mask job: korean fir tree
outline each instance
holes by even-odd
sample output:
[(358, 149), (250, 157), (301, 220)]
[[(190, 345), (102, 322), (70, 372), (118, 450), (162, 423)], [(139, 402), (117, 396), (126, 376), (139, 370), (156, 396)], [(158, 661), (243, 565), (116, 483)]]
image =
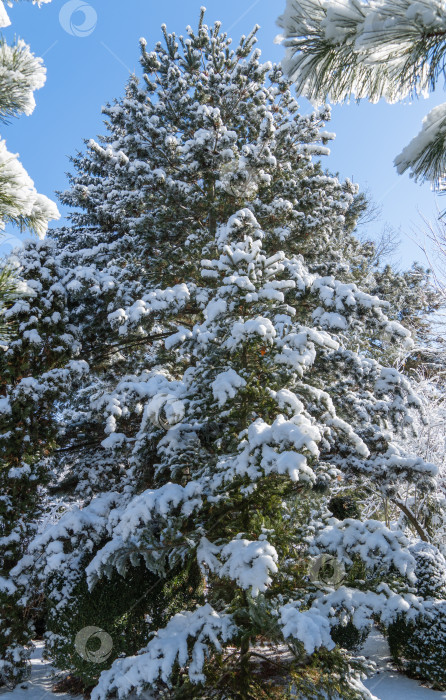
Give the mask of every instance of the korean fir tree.
[[(386, 548), (365, 564), (409, 574), (414, 564), (400, 535), (392, 535), (382, 524), (349, 522), (326, 529), (309, 515), (322, 507), (319, 492), (342, 474), (361, 477), (392, 493), (411, 478), (429, 488), (432, 468), (398, 454), (379, 422), (405, 423), (407, 384), (395, 371), (384, 372), (377, 363), (350, 350), (362, 337), (380, 333), (404, 338), (408, 334), (384, 316), (381, 303), (348, 284), (311, 273), (298, 253), (303, 252), (312, 268), (325, 241), (344, 231), (354, 192), (312, 165), (310, 155), (324, 152), (316, 129), (318, 117), (301, 118), (278, 69), (260, 65), (250, 38), (231, 54), (225, 36), (202, 25), (197, 36), (190, 32), (181, 52), (172, 35), (150, 55), (143, 46), (143, 65), (148, 74), (145, 91), (132, 81), (125, 101), (108, 109), (111, 135), (105, 148), (91, 142), (89, 155), (76, 161), (79, 173), (67, 198), (82, 207), (73, 231), (59, 234), (60, 257), (79, 261), (79, 234), (89, 269), (66, 262), (74, 301), (96, 293), (96, 313), (77, 312), (86, 348), (93, 331), (111, 339), (106, 320), (111, 321), (120, 355), (112, 356), (105, 369), (97, 362), (95, 390), (88, 411), (76, 419), (71, 431), (105, 412), (109, 437), (101, 443), (107, 452), (88, 466), (97, 480), (119, 464), (111, 492), (101, 494), (81, 511), (70, 512), (37, 539), (33, 546), (47, 572), (66, 565), (49, 597), (77, 582), (87, 561), (88, 580), (94, 591), (107, 585), (102, 575), (116, 571), (132, 581), (140, 558), (155, 578), (168, 580), (180, 565), (187, 572), (201, 570), (202, 583), (184, 597), (184, 613), (171, 617), (137, 660), (117, 661), (101, 679), (98, 695), (117, 688), (121, 694), (160, 682), (164, 692), (250, 697), (261, 692), (254, 659), (260, 638), (278, 644), (275, 660), (284, 679), (310, 661), (328, 672), (335, 666), (344, 673), (332, 676), (332, 693), (354, 694), (359, 686), (342, 668), (341, 658), (327, 652), (333, 645), (329, 633), (333, 600), (309, 582), (303, 562), (309, 556), (308, 533), (322, 528), (318, 543), (345, 555), (343, 543), (353, 533), (352, 550), (374, 552), (377, 537)], [(336, 594), (337, 608), (384, 615), (388, 604), (408, 605), (388, 588), (382, 593), (347, 590)], [(91, 452), (74, 451), (80, 486), (87, 498), (101, 487), (84, 478)], [(133, 347), (151, 343), (156, 328), (172, 337), (149, 353)], [(293, 660), (281, 663), (279, 642), (295, 638)], [(211, 656), (202, 670), (207, 639), (231, 648)], [(312, 673), (301, 673), (308, 694)], [(54, 615), (67, 603), (60, 592)], [(188, 644), (192, 649), (192, 662), (186, 676)], [(183, 633), (177, 656), (173, 640)], [(342, 260), (343, 275), (354, 274)], [(176, 691), (165, 689), (170, 675)], [(139, 371), (124, 375), (130, 364)], [(196, 274), (202, 260), (205, 276)]]
[[(115, 570), (129, 576), (129, 563), (143, 559), (150, 570), (161, 575), (179, 560), (186, 569), (199, 563), (203, 577), (203, 590), (195, 605), (172, 617), (136, 658), (119, 659), (103, 674), (92, 697), (104, 697), (115, 690), (121, 696), (150, 687), (166, 697), (270, 698), (281, 689), (284, 697), (291, 679), (307, 697), (316, 697), (325, 689), (331, 697), (368, 697), (346, 661), (336, 654), (330, 632), (337, 620), (333, 607), (369, 620), (373, 613), (388, 617), (392, 608), (408, 604), (387, 586), (382, 593), (350, 589), (324, 594), (308, 579), (309, 540), (350, 559), (361, 552), (369, 569), (394, 570), (397, 578), (412, 574), (413, 559), (405, 550), (403, 533), (391, 533), (382, 523), (350, 520), (324, 527), (309, 515), (320, 508), (322, 495), (341, 474), (328, 457), (343, 444), (344, 466), (353, 457), (366, 463), (370, 452), (357, 432), (337, 414), (329, 392), (322, 389), (340, 366), (364, 365), (357, 355), (341, 349), (336, 338), (311, 322), (311, 312), (325, 295), (299, 256), (288, 258), (262, 228), (248, 207), (234, 214), (203, 247), (201, 286), (188, 285), (195, 303), (204, 305), (203, 322), (179, 328), (164, 344), (172, 358), (147, 375), (147, 401), (137, 441), (153, 440), (157, 445), (152, 488), (144, 491), (110, 516), (111, 540), (94, 556), (86, 572), (91, 586), (100, 585), (100, 578)], [(350, 321), (367, 307), (379, 312), (379, 302), (351, 288)], [(377, 365), (366, 383), (380, 381), (382, 370)], [(377, 536), (384, 548), (375, 553)], [(275, 668), (271, 684), (264, 679)], [(320, 527), (317, 539), (308, 536)], [(306, 375), (316, 370), (317, 380)], [(318, 682), (311, 681), (316, 668)]]
[[(360, 682), (356, 663), (336, 647), (330, 632), (346, 621), (366, 629), (377, 615), (384, 623), (400, 610), (412, 614), (423, 605), (422, 598), (406, 593), (417, 566), (404, 533), (391, 531), (381, 521), (330, 520), (327, 504), (342, 479), (374, 490), (399, 504), (407, 484), (432, 490), (435, 467), (398, 449), (392, 434), (411, 425), (410, 408), (418, 403), (406, 378), (371, 356), (376, 343), (403, 354), (410, 343), (409, 332), (386, 314), (387, 303), (361, 289), (361, 267), (373, 254), (351, 235), (360, 206), (355, 186), (325, 173), (313, 157), (327, 154), (326, 110), (302, 117), (280, 67), (262, 63), (254, 47), (256, 30), (234, 49), (218, 23), (207, 28), (201, 15), (198, 31), (178, 38), (164, 30), (165, 42), (150, 52), (142, 40), (143, 83), (132, 77), (124, 98), (106, 108), (107, 135), (73, 159), (76, 171), (62, 200), (75, 208), (71, 228), (53, 232), (52, 257), (63, 297), (69, 345), (81, 363), (80, 389), (51, 400), (55, 450), (37, 461), (48, 477), (47, 500), (63, 495), (65, 514), (39, 531), (13, 572), (15, 584), (28, 591), (44, 586), (47, 611), (47, 649), (59, 665), (93, 686), (104, 668), (93, 697), (149, 693), (157, 697), (258, 698), (286, 694), (290, 684), (310, 699), (324, 693), (333, 698), (369, 697)], [(309, 560), (323, 551), (336, 555), (347, 571), (347, 586), (326, 591), (313, 576)], [(77, 634), (90, 625), (101, 627), (114, 641), (109, 657), (88, 665), (78, 651)], [(23, 267), (23, 279), (34, 279)]]

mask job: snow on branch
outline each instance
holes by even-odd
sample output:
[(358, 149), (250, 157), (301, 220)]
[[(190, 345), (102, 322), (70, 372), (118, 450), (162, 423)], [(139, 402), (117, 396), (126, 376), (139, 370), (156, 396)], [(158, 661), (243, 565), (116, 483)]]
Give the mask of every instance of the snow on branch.
[(192, 512), (202, 504), (201, 495), (203, 488), (199, 482), (191, 481), (184, 487), (178, 484), (168, 483), (155, 490), (148, 490), (137, 496), (130, 502), (116, 523), (114, 532), (126, 539), (143, 527), (155, 517), (167, 518), (180, 506), (181, 513), (188, 518)]
[(213, 397), (217, 400), (220, 407), (224, 405), (228, 399), (234, 398), (237, 394), (237, 390), (246, 386), (246, 381), (241, 377), (231, 368), (218, 374), (212, 384)]
[(0, 593), (6, 593), (9, 595), (13, 595), (16, 591), (17, 589), (15, 585), (11, 580), (7, 579), (2, 576), (0, 576)]
[(407, 170), (411, 170), (411, 175), (415, 180), (424, 179), (433, 180), (446, 174), (446, 102), (432, 109), (424, 118), (421, 130), (395, 159), (394, 163), (400, 175)]
[(395, 91), (382, 65), (378, 71), (374, 65), (366, 62), (364, 49), (358, 50), (356, 46), (357, 39), (362, 34), (369, 5), (358, 0), (348, 0), (344, 2), (331, 3), (323, 0), (288, 0), (284, 14), (278, 19), (278, 23), (284, 30), (283, 36), (278, 37), (278, 41), (283, 41), (286, 48), (286, 56), (283, 63), (284, 70), (296, 84), (297, 92), (320, 104), (328, 99), (334, 102), (344, 101), (352, 95), (359, 99), (369, 96), (372, 91), (375, 100), (384, 95), (391, 101), (396, 99)]
[[(100, 577), (112, 567), (123, 571), (127, 558), (132, 556), (132, 550), (139, 550), (140, 544), (144, 537), (144, 533), (151, 524), (158, 532), (157, 540), (162, 540), (162, 525), (172, 528), (172, 520), (177, 517), (178, 521), (185, 520), (193, 513), (202, 506), (202, 497), (203, 485), (195, 481), (191, 481), (184, 487), (178, 484), (168, 483), (156, 490), (147, 490), (136, 496), (122, 509), (117, 509), (111, 512), (108, 523), (108, 529), (112, 536), (110, 540), (96, 554), (86, 569), (88, 584), (93, 585)], [(142, 554), (148, 567), (152, 556), (154, 566), (160, 559), (156, 551), (152, 548), (146, 542)], [(184, 545), (184, 539), (177, 537), (171, 548)]]
[(177, 613), (164, 628), (160, 629), (144, 650), (136, 656), (117, 659), (109, 670), (102, 672), (97, 686), (92, 693), (92, 700), (104, 700), (112, 691), (116, 692), (118, 698), (125, 698), (133, 689), (138, 695), (148, 686), (153, 686), (159, 681), (167, 683), (175, 663), (182, 667), (188, 665), (188, 674), (191, 682), (196, 684), (204, 682), (203, 666), (206, 659), (211, 654), (211, 648), (220, 651), (222, 642), (228, 641), (237, 632), (231, 615), (219, 615), (208, 603), (192, 612)]
[(370, 629), (373, 623), (374, 616), (378, 616), (384, 624), (390, 624), (399, 614), (403, 614), (413, 621), (426, 605), (423, 599), (409, 593), (402, 595), (391, 590), (387, 584), (383, 583), (378, 586), (376, 591), (365, 591), (342, 586), (335, 590), (322, 594), (314, 601), (310, 610), (320, 615), (332, 626), (352, 620), (356, 628), (360, 630)]
[[(19, 161), (17, 154), (9, 154), (4, 141), (0, 141), (0, 229), (4, 229), (6, 224), (11, 223), (20, 227), (25, 227), (43, 238), (47, 230), (49, 221), (60, 217), (57, 206), (46, 197), (37, 193), (33, 182)], [(41, 58), (37, 57), (30, 51), (30, 47), (21, 39), (9, 46), (4, 39), (0, 37), (0, 121), (6, 122), (9, 117), (15, 117), (22, 114), (30, 115), (35, 107), (34, 92), (44, 85), (46, 78), (46, 71)], [(10, 22), (3, 3), (0, 1), (0, 27), (9, 26)], [(33, 0), (34, 4), (40, 4), (51, 0)]]
[(46, 71), (41, 58), (37, 57), (31, 52), (29, 47), (22, 39), (10, 46), (3, 39), (0, 43), (0, 119), (23, 114), (30, 115), (35, 109), (34, 91), (44, 86), (46, 79)]
[(412, 583), (415, 579), (416, 560), (408, 550), (409, 541), (402, 532), (390, 530), (383, 522), (375, 520), (369, 520), (362, 522), (352, 519), (347, 519), (341, 522), (334, 522), (319, 532), (311, 549), (313, 554), (317, 554), (322, 550), (333, 554), (348, 565), (352, 565), (354, 557), (358, 556), (365, 564), (368, 569), (373, 570), (378, 567), (395, 568)]
[(186, 284), (179, 284), (169, 288), (151, 291), (142, 298), (138, 300), (130, 307), (126, 309), (118, 309), (108, 314), (108, 319), (112, 327), (119, 328), (120, 335), (125, 335), (129, 329), (139, 325), (144, 318), (160, 312), (165, 312), (168, 310), (174, 313), (179, 311), (186, 305), (190, 298), (190, 290)]
[(228, 576), (245, 590), (251, 588), (251, 593), (254, 598), (261, 592), (265, 592), (272, 581), (270, 574), (278, 571), (278, 556), (275, 548), (266, 541), (259, 538), (259, 541), (249, 541), (245, 539), (234, 539), (222, 548), (221, 555), (225, 563), (218, 573), (220, 577)]
[[(110, 511), (116, 507), (122, 498), (117, 492), (107, 492), (96, 497), (88, 505), (83, 508), (76, 506), (64, 513), (57, 522), (49, 526), (41, 533), (36, 536), (32, 542), (29, 549), (30, 553), (35, 556), (40, 555), (38, 559), (42, 575), (47, 576), (64, 568), (70, 569), (69, 563), (73, 555), (65, 551), (63, 542), (74, 537), (82, 537), (91, 542), (99, 542), (106, 533)], [(27, 556), (21, 561), (13, 572), (15, 576), (19, 575), (23, 567), (27, 565)]]
[(338, 103), (353, 96), (357, 99), (367, 98), (377, 102), (382, 96), (391, 103), (400, 100), (411, 94), (424, 95), (442, 69), (441, 56), (429, 52), (446, 34), (446, 24), (444, 16), (444, 3), (440, 0), (376, 0), (372, 2), (357, 0), (288, 0), (285, 12), (277, 21), (285, 33), (277, 39), (284, 42), (286, 49), (285, 70), (296, 83), (298, 92), (320, 103), (327, 99)]
[(299, 611), (300, 603), (288, 603), (280, 608), (280, 617), (279, 621), (282, 628), (282, 632), (285, 639), (293, 638), (303, 643), (305, 650), (307, 654), (312, 654), (317, 648), (324, 647), (329, 650), (334, 648), (335, 645), (330, 635), (330, 623), (326, 616), (315, 610)]
[(0, 141), (0, 229), (4, 229), (6, 224), (11, 223), (19, 226), (23, 225), (34, 231), (41, 239), (46, 234), (49, 220), (61, 218), (56, 205), (45, 196), (38, 193), (31, 178), (18, 160), (18, 156), (9, 152), (6, 147), (5, 141)]

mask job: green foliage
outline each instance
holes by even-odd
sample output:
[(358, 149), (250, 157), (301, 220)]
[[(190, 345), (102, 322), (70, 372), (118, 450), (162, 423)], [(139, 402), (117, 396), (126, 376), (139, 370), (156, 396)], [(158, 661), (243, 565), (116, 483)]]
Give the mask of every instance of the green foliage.
[[(81, 681), (86, 690), (95, 685), (101, 671), (110, 667), (114, 660), (123, 654), (128, 655), (134, 654), (146, 644), (150, 629), (162, 627), (168, 618), (184, 608), (185, 602), (195, 596), (198, 603), (201, 593), (202, 579), (197, 565), (191, 570), (181, 568), (169, 573), (169, 578), (164, 580), (149, 572), (144, 565), (131, 567), (126, 578), (113, 570), (108, 577), (104, 577), (89, 591), (84, 576), (72, 590), (68, 600), (58, 606), (47, 597), (46, 623), (47, 653), (55, 665)], [(82, 653), (83, 645), (76, 642), (76, 635), (82, 630), (89, 627), (98, 627), (112, 637), (111, 653), (102, 660), (88, 659), (88, 653)], [(98, 650), (98, 639), (93, 638), (85, 646), (86, 652)], [(52, 587), (63, 586), (63, 577), (57, 575), (51, 583)]]
[(348, 620), (346, 624), (335, 625), (331, 630), (331, 636), (334, 642), (340, 647), (349, 651), (358, 652), (364, 643), (368, 635), (368, 631), (358, 630), (351, 620)]
[(395, 621), (388, 627), (387, 636), (391, 653), (395, 661), (410, 675), (428, 680), (437, 689), (446, 689), (446, 568), (444, 558), (435, 547), (426, 543), (420, 543), (411, 549), (417, 563), (416, 572), (417, 579), (416, 592), (425, 599), (423, 611), (416, 616), (408, 614), (399, 614)]
[(353, 688), (351, 684), (351, 676), (361, 676), (367, 671), (363, 664), (347, 657), (338, 650), (331, 652), (322, 650), (310, 658), (304, 656), (298, 664), (290, 654), (281, 654), (275, 646), (267, 645), (253, 654), (249, 668), (249, 676), (244, 675), (235, 653), (215, 655), (206, 666), (206, 682), (200, 685), (192, 684), (184, 670), (179, 669), (172, 686), (159, 691), (157, 698), (161, 700), (302, 700), (360, 700), (366, 697), (362, 692)]
[(343, 520), (347, 518), (360, 518), (360, 510), (358, 500), (358, 496), (350, 493), (343, 493), (334, 496), (329, 500), (328, 505), (329, 510), (332, 512), (333, 516), (339, 520)]
[(316, 653), (306, 665), (295, 669), (292, 673), (292, 684), (289, 697), (295, 700), (302, 698), (306, 700), (358, 700), (367, 697), (364, 692), (352, 687), (351, 677), (356, 675), (358, 678), (365, 673), (365, 666), (360, 662), (345, 656), (339, 649), (331, 652), (322, 649)]
[(16, 282), (14, 278), (14, 271), (9, 267), (7, 266), (0, 270), (0, 344), (7, 341), (16, 328), (14, 324), (5, 318), (6, 313), (18, 295)]
[[(64, 299), (57, 286), (58, 272), (51, 254), (51, 244), (39, 241), (36, 248), (30, 241), (22, 252), (22, 267), (35, 281), (44, 295), (29, 294), (24, 298), (10, 300), (1, 314), (9, 330), (8, 344), (0, 350), (0, 390), (8, 409), (0, 414), (0, 536), (2, 543), (0, 554), (0, 575), (8, 582), (0, 603), (0, 652), (5, 664), (2, 674), (12, 682), (25, 673), (28, 650), (23, 651), (23, 663), (17, 662), (20, 655), (19, 648), (28, 644), (31, 638), (32, 625), (27, 612), (28, 595), (33, 596), (35, 592), (17, 586), (8, 576), (23, 555), (23, 548), (34, 534), (42, 506), (41, 493), (48, 480), (47, 459), (56, 444), (57, 425), (54, 419), (54, 400), (61, 400), (71, 384), (70, 375), (64, 367), (74, 349), (73, 337), (66, 333)], [(14, 285), (17, 276), (5, 274), (5, 284)], [(7, 599), (13, 590), (12, 601)]]
[(446, 601), (439, 603), (433, 603), (431, 609), (424, 615), (419, 616), (410, 623), (404, 615), (400, 615), (396, 621), (388, 627), (387, 636), (392, 657), (405, 671), (409, 675), (429, 681), (436, 690), (446, 690)]
[[(114, 572), (109, 579), (105, 579), (90, 592), (83, 578), (73, 590), (69, 607), (65, 606), (62, 614), (51, 608), (47, 612), (47, 620), (49, 643), (48, 648), (51, 652), (52, 661), (61, 669), (67, 670), (76, 677), (81, 679), (87, 688), (94, 685), (101, 671), (109, 666), (122, 651), (134, 653), (143, 645), (147, 631), (145, 616), (153, 600), (160, 604), (160, 586), (156, 589), (156, 582), (143, 566), (132, 570), (131, 582)], [(113, 644), (110, 656), (101, 663), (84, 658), (77, 649), (75, 644), (76, 636), (82, 629), (93, 626), (101, 628), (111, 637)], [(98, 640), (92, 640), (86, 647), (86, 651), (95, 651), (94, 642)]]

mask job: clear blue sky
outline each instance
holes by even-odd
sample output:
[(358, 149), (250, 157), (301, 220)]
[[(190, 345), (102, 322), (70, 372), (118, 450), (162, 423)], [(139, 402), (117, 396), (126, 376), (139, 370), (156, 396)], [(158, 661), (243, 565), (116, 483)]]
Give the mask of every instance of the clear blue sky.
[[(19, 3), (8, 11), (13, 24), (3, 32), (9, 42), (17, 35), (25, 39), (36, 55), (44, 57), (48, 75), (46, 86), (36, 93), (37, 107), (32, 117), (22, 117), (1, 129), (10, 151), (17, 152), (40, 192), (53, 197), (54, 191), (66, 188), (66, 172), (71, 168), (67, 158), (83, 147), (83, 139), (94, 137), (103, 132), (101, 106), (121, 94), (130, 71), (139, 71), (139, 38), (143, 35), (151, 46), (161, 38), (160, 25), (164, 22), (172, 30), (182, 34), (186, 25), (197, 25), (200, 3), (190, 0), (168, 0), (164, 3), (152, 0), (77, 0), (77, 5), (85, 8), (86, 14), (80, 10), (70, 13), (72, 5), (63, 0), (55, 0), (39, 9), (30, 3)], [(370, 104), (334, 106), (329, 129), (337, 134), (330, 157), (324, 159), (326, 167), (344, 177), (351, 177), (363, 188), (367, 188), (376, 202), (382, 206), (382, 220), (372, 227), (377, 233), (385, 221), (401, 231), (402, 244), (400, 254), (403, 265), (409, 265), (414, 259), (425, 260), (412, 239), (415, 231), (424, 228), (420, 213), (429, 219), (435, 219), (437, 208), (446, 209), (446, 197), (436, 197), (427, 184), (417, 185), (407, 176), (397, 176), (392, 159), (420, 129), (422, 118), (430, 108), (446, 99), (441, 87), (430, 99), (404, 105)], [(285, 6), (285, 0), (208, 0), (206, 20), (209, 25), (218, 18), (235, 40), (257, 23), (261, 26), (259, 44), (264, 60), (281, 61), (284, 49), (273, 42), (278, 30), (274, 22)], [(301, 99), (302, 110), (308, 111), (310, 105)]]

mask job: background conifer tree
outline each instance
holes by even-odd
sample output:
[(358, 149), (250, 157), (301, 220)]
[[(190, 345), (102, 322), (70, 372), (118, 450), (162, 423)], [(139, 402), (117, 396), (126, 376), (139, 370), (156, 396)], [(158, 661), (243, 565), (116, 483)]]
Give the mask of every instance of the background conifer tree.
[[(51, 392), (49, 385), (29, 401), (34, 391), (33, 382), (25, 379), (30, 372), (37, 376), (50, 366), (46, 360), (40, 368), (25, 351), (26, 347), (36, 347), (41, 341), (36, 328), (39, 324), (37, 317), (21, 326), (19, 318), (40, 305), (28, 301), (39, 294), (39, 282), (36, 275), (33, 286), (16, 279), (14, 259), (5, 265), (2, 261), (0, 276), (0, 341), (2, 345), (0, 359), (0, 419), (1, 427), (0, 452), (0, 681), (13, 682), (20, 677), (29, 654), (22, 647), (29, 639), (28, 625), (19, 602), (20, 595), (9, 574), (23, 551), (23, 544), (31, 534), (23, 516), (26, 510), (28, 519), (34, 511), (37, 474), (30, 465), (48, 449), (41, 446), (48, 433), (38, 424), (43, 412), (35, 409), (37, 403), (41, 407)], [(33, 182), (19, 161), (17, 155), (8, 152), (4, 139), (0, 144), (0, 231), (7, 226), (15, 226), (44, 237), (50, 219), (59, 218), (58, 210), (54, 203), (36, 191)], [(20, 39), (12, 46), (0, 37), (0, 121), (4, 124), (12, 117), (31, 114), (35, 106), (34, 91), (42, 87), (45, 81), (45, 69), (41, 60), (32, 54), (28, 45)], [(0, 5), (0, 27), (7, 27), (10, 23), (2, 1)], [(41, 254), (38, 244), (34, 251), (34, 269)], [(56, 382), (60, 393), (61, 377)], [(8, 347), (9, 340), (14, 337), (15, 341)], [(50, 287), (46, 278), (43, 285)], [(57, 314), (57, 303), (52, 310)], [(24, 350), (26, 357), (20, 355)]]

